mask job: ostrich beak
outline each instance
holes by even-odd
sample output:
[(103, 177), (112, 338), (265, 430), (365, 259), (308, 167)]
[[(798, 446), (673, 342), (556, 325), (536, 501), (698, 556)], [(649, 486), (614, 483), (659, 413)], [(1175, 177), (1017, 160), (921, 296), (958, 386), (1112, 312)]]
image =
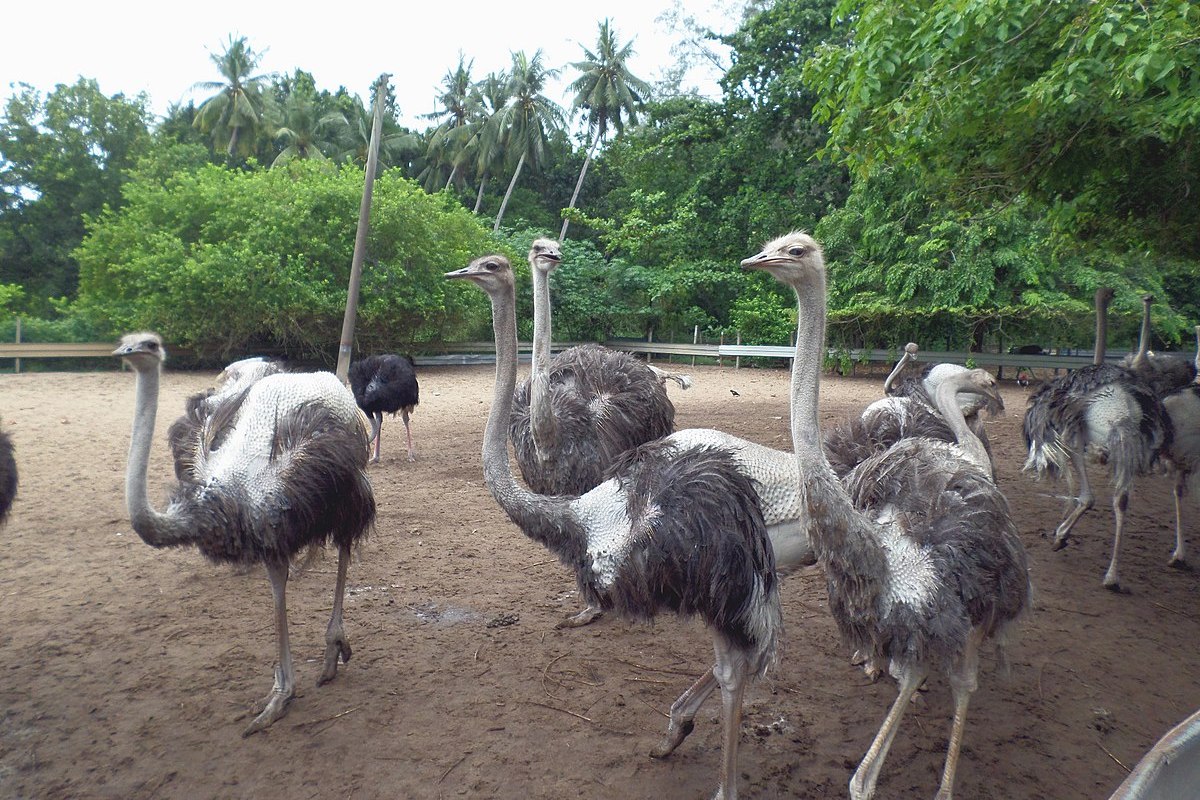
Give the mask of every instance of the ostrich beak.
[(448, 279), (461, 279), (470, 278), (471, 267), (465, 267), (457, 270), (444, 273), (444, 277)]

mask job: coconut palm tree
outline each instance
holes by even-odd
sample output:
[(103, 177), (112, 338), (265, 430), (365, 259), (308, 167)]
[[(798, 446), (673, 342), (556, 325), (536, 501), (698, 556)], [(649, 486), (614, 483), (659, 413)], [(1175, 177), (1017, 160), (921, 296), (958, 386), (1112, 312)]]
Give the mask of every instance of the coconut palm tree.
[(441, 170), (449, 166), (450, 172), (443, 188), (448, 188), (461, 178), (460, 166), (464, 163), (460, 156), (470, 136), (465, 129), (479, 111), (480, 99), (470, 75), (472, 65), (460, 51), (457, 66), (446, 73), (442, 80), (443, 91), (437, 99), (442, 107), (422, 117), (440, 122), (428, 139), (426, 155), (427, 162), (425, 180), (426, 188), (430, 189), (436, 175), (440, 180)]
[(335, 153), (337, 148), (335, 122), (327, 116), (320, 117), (317, 98), (313, 90), (306, 88), (295, 88), (287, 97), (282, 106), (282, 124), (274, 130), (273, 137), (281, 146), (281, 150), (271, 164), (272, 168), (295, 159), (311, 159), (317, 161), (327, 161), (330, 153)]
[[(321, 126), (327, 126), (338, 145), (336, 160), (365, 166), (369, 149), (373, 119), (372, 109), (363, 105), (361, 99), (356, 96), (352, 108), (346, 112), (331, 112), (321, 119)], [(397, 124), (393, 113), (385, 108), (379, 149), (377, 170), (399, 165), (412, 159), (422, 148), (421, 137)]]
[[(573, 68), (582, 73), (568, 88), (574, 93), (573, 110), (583, 110), (587, 117), (588, 129), (593, 138), (576, 183), (568, 208), (574, 208), (591, 160), (600, 143), (605, 139), (611, 127), (619, 133), (623, 131), (626, 118), (632, 123), (637, 123), (637, 114), (643, 107), (651, 91), (650, 85), (630, 72), (625, 62), (633, 54), (632, 41), (621, 45), (607, 18), (599, 24), (599, 32), (595, 51), (584, 48), (585, 60), (572, 63)], [(565, 239), (570, 219), (564, 219), (559, 238), (560, 242)]]
[(252, 74), (258, 67), (262, 55), (249, 47), (245, 36), (235, 38), (231, 35), (223, 53), (209, 55), (224, 80), (197, 82), (192, 89), (217, 92), (200, 103), (194, 123), (200, 130), (213, 136), (215, 141), (227, 140), (226, 153), (230, 160), (239, 152), (254, 146), (255, 135), (263, 122), (263, 113), (266, 102), (264, 88), (271, 74)]
[(528, 161), (536, 167), (542, 159), (550, 133), (565, 126), (565, 118), (562, 108), (542, 94), (547, 81), (556, 77), (559, 71), (543, 67), (542, 52), (539, 48), (531, 59), (522, 51), (513, 53), (508, 85), (510, 99), (497, 116), (497, 124), (501, 132), (501, 140), (508, 157), (518, 159), (494, 224), (494, 231), (498, 231), (508, 203), (524, 166)]
[(508, 77), (504, 72), (489, 74), (475, 86), (481, 101), (475, 116), (468, 124), (467, 129), (472, 133), (462, 153), (463, 159), (469, 159), (479, 179), (476, 202), (472, 213), (479, 214), (486, 185), (492, 170), (501, 163), (504, 155), (499, 113), (509, 102)]

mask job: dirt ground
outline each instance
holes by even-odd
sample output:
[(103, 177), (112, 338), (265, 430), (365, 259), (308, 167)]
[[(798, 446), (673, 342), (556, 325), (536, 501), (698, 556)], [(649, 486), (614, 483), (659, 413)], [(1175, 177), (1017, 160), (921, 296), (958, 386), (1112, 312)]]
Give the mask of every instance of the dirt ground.
[[(665, 762), (646, 757), (665, 729), (665, 710), (711, 659), (711, 643), (701, 624), (665, 617), (652, 626), (609, 617), (583, 630), (554, 630), (557, 620), (580, 607), (571, 575), (504, 517), (483, 486), (479, 450), (492, 384), (491, 366), (421, 369), (421, 404), (413, 420), (419, 461), (405, 461), (400, 421), (385, 421), (384, 460), (370, 469), (379, 507), (377, 527), (351, 570), (345, 625), (355, 653), (331, 684), (316, 688), (337, 558), (330, 556), (288, 584), (292, 641), (300, 689), (288, 716), (263, 733), (241, 739), (249, 706), (269, 690), (275, 649), (269, 587), (261, 568), (245, 575), (207, 562), (192, 550), (154, 551), (132, 534), (123, 503), (123, 480), (133, 403), (131, 372), (0, 375), (0, 417), (16, 443), (22, 484), (8, 524), (0, 533), (0, 670), (0, 796), (8, 798), (701, 798), (715, 789), (720, 751), (719, 701), (710, 699), (689, 740)], [(1005, 385), (1006, 414), (989, 424), (1003, 483), (1028, 550), (1038, 601), (1012, 651), (1013, 673), (1004, 681), (988, 651), (970, 713), (956, 789), (967, 800), (1106, 798), (1159, 735), (1200, 706), (1200, 575), (1169, 569), (1173, 519), (1168, 479), (1160, 476), (1138, 482), (1121, 572), (1129, 594), (1115, 595), (1100, 587), (1110, 550), (1112, 520), (1104, 478), (1097, 510), (1085, 517), (1070, 548), (1054, 553), (1045, 534), (1059, 521), (1064, 487), (1037, 483), (1021, 473), (1020, 423), (1029, 389)], [(845, 798), (848, 779), (895, 696), (890, 678), (872, 684), (853, 666), (828, 614), (823, 577), (813, 570), (790, 577), (784, 585), (785, 640), (778, 666), (748, 692), (741, 747), (742, 793), (757, 798)], [(785, 371), (700, 367), (693, 390), (671, 389), (679, 427), (715, 427), (780, 449), (790, 448)], [(939, 780), (951, 712), (948, 687), (939, 677), (912, 707), (882, 774), (883, 798), (931, 798)], [(214, 374), (167, 372), (152, 467), (151, 498), (164, 498), (171, 474), (164, 431), (188, 394), (212, 384)], [(880, 395), (881, 379), (825, 379), (821, 405), (826, 422), (841, 419)]]

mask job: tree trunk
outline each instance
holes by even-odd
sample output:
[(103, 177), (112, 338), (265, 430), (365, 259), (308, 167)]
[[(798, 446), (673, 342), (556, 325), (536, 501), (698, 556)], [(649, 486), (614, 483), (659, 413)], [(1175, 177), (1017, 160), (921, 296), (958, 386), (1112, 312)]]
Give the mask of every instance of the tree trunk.
[(494, 225), (493, 232), (498, 232), (502, 220), (509, 200), (517, 182), (525, 161), (526, 155), (522, 153), (506, 191)]
[(485, 170), (481, 178), (476, 201), (472, 213), (474, 214), (478, 214), (481, 207), (484, 191), (488, 178), (488, 174)]
[(444, 190), (450, 188), (453, 182), (456, 175), (458, 164), (452, 165), (452, 169), (447, 181), (444, 187)]
[(240, 127), (235, 125), (232, 129), (227, 151), (227, 156), (231, 162), (234, 158), (239, 136)]
[[(573, 209), (575, 206), (588, 168), (591, 160), (600, 142), (601, 138), (599, 129), (592, 145), (587, 154), (569, 203), (568, 210)], [(564, 219), (559, 238), (559, 243), (564, 242), (570, 220)]]

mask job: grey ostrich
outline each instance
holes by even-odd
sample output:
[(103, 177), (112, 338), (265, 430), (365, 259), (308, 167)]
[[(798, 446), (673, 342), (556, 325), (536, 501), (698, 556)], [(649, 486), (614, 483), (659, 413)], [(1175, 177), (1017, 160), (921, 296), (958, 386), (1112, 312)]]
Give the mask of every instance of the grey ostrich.
[(1179, 354), (1168, 354), (1156, 353), (1150, 350), (1150, 343), (1152, 336), (1151, 310), (1155, 297), (1146, 293), (1143, 297), (1143, 314), (1137, 351), (1126, 356), (1122, 363), (1143, 378), (1160, 397), (1185, 387), (1196, 378), (1197, 370), (1195, 364)]
[(419, 402), (419, 386), (412, 360), (408, 357), (394, 354), (377, 354), (356, 361), (349, 366), (348, 377), (352, 391), (358, 404), (369, 417), (372, 425), (371, 439), (374, 443), (372, 462), (378, 462), (380, 457), (382, 421), (384, 412), (394, 415), (399, 412), (406, 430), (407, 458), (410, 463), (416, 461), (411, 431), (410, 415)]
[(334, 541), (339, 547), (338, 570), (320, 685), (335, 678), (339, 659), (348, 662), (351, 653), (342, 622), (342, 606), (351, 546), (369, 531), (375, 516), (375, 500), (365, 470), (368, 451), (366, 426), (349, 390), (331, 373), (276, 374), (260, 378), (210, 411), (198, 402), (178, 424), (191, 430), (190, 436), (179, 435), (179, 440), (192, 442), (177, 453), (179, 482), (162, 512), (153, 508), (148, 500), (147, 470), (156, 417), (161, 370), (166, 356), (160, 337), (150, 332), (126, 335), (114, 352), (136, 371), (136, 402), (126, 480), (126, 499), (133, 529), (152, 547), (195, 546), (212, 561), (239, 564), (264, 563), (272, 586), (279, 657), (273, 689), (262, 701), (262, 710), (242, 734), (250, 735), (283, 717), (294, 694), (295, 679), (289, 644), (285, 595), (290, 559), (302, 549)]
[[(969, 698), (977, 683), (978, 649), (989, 638), (1002, 645), (1005, 629), (1020, 616), (1030, 601), (1026, 557), (1004, 497), (988, 476), (985, 451), (958, 414), (949, 416), (961, 446), (924, 438), (908, 438), (859, 464), (842, 485), (822, 450), (818, 410), (819, 382), (825, 334), (825, 272), (819, 244), (803, 233), (791, 233), (767, 244), (760, 253), (742, 262), (745, 268), (764, 270), (794, 289), (798, 300), (798, 326), (792, 380), (792, 433), (811, 522), (811, 540), (826, 574), (830, 608), (844, 639), (876, 663), (887, 664), (899, 683), (899, 694), (849, 785), (853, 800), (873, 797), (883, 763), (911, 697), (932, 670), (946, 673), (954, 696), (954, 718), (938, 799), (950, 800)], [(947, 385), (936, 396), (942, 406), (957, 404)]]
[(18, 474), (13, 445), (11, 438), (6, 432), (0, 430), (0, 526), (5, 523), (18, 488)]
[[(931, 408), (935, 407), (934, 397), (940, 384), (952, 377), (961, 376), (969, 370), (966, 366), (950, 363), (927, 364), (914, 372), (912, 365), (918, 364), (918, 344), (911, 342), (905, 345), (904, 352), (885, 381), (884, 387), (886, 398), (873, 404), (867, 410), (873, 414), (888, 413), (906, 413), (902, 402), (898, 403), (887, 398), (909, 398), (909, 402), (920, 402)], [(1004, 401), (997, 390), (984, 393), (960, 393), (957, 398), (968, 425), (976, 437), (980, 439), (991, 458), (990, 442), (986, 432), (984, 415), (994, 416), (1004, 411)]]
[[(665, 379), (674, 379), (686, 388), (690, 378), (653, 370), (629, 354), (590, 344), (573, 347), (551, 356), (552, 329), (549, 279), (562, 260), (558, 243), (545, 238), (533, 241), (529, 254), (533, 283), (534, 321), (531, 376), (516, 389), (509, 432), (522, 478), (535, 493), (551, 495), (580, 495), (602, 483), (610, 467), (625, 452), (641, 444), (661, 438), (674, 431), (674, 408), (664, 388)], [(560, 628), (587, 625), (603, 614), (597, 606), (591, 606), (561, 621)]]
[(1022, 432), (1028, 453), (1023, 470), (1054, 478), (1066, 471), (1072, 491), (1078, 487), (1073, 506), (1056, 529), (1053, 546), (1056, 551), (1066, 545), (1073, 526), (1095, 504), (1087, 474), (1086, 458), (1089, 453), (1108, 465), (1113, 492), (1114, 532), (1112, 556), (1102, 584), (1110, 590), (1120, 591), (1119, 556), (1128, 501), (1134, 477), (1146, 474), (1161, 452), (1171, 444), (1172, 427), (1160, 400), (1148, 384), (1127, 368), (1105, 362), (1108, 307), (1113, 291), (1103, 287), (1096, 292), (1096, 345), (1093, 365), (1074, 370), (1045, 384), (1029, 398)]
[(1197, 351), (1195, 362), (1198, 377), (1192, 383), (1169, 394), (1162, 400), (1165, 411), (1172, 424), (1173, 437), (1164, 455), (1174, 471), (1174, 485), (1173, 489), (1175, 512), (1176, 546), (1169, 563), (1172, 567), (1187, 568), (1186, 545), (1183, 529), (1182, 506), (1183, 497), (1190, 487), (1195, 490), (1194, 479), (1200, 472), (1200, 326), (1196, 326)]
[(664, 611), (701, 616), (713, 632), (717, 676), (722, 690), (725, 729), (723, 761), (716, 798), (737, 797), (737, 752), (743, 691), (749, 678), (763, 673), (772, 658), (780, 625), (779, 597), (771, 548), (754, 487), (737, 469), (729, 452), (707, 447), (686, 449), (661, 440), (632, 449), (612, 467), (612, 477), (581, 496), (549, 496), (529, 491), (515, 480), (509, 464), (506, 431), (512, 411), (517, 362), (514, 282), (510, 263), (502, 255), (483, 256), (447, 278), (470, 280), (491, 298), (497, 356), (494, 396), (485, 431), (482, 454), (485, 482), (497, 502), (526, 535), (549, 549), (576, 573), (581, 592), (590, 603), (636, 618), (650, 618)]

